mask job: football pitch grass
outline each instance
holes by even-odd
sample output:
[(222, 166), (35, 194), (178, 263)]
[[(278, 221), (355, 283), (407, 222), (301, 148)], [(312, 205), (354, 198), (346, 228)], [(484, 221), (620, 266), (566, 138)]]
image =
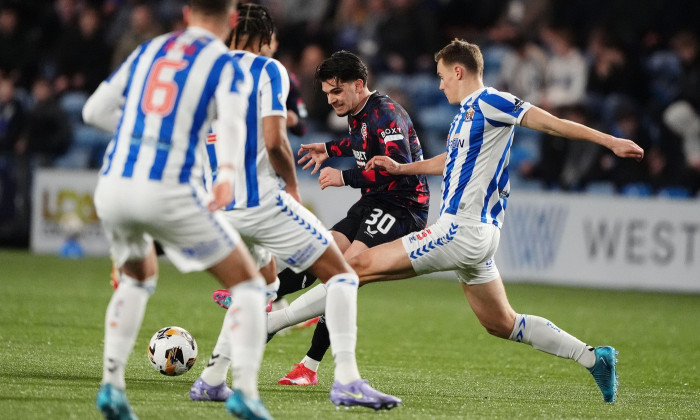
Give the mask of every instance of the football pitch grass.
[[(279, 419), (344, 419), (369, 418), (394, 419), (523, 418), (700, 418), (700, 296), (593, 290), (519, 284), (506, 284), (510, 300), (516, 311), (544, 316), (560, 327), (592, 345), (614, 345), (619, 351), (620, 388), (616, 404), (605, 404), (590, 374), (576, 363), (539, 352), (527, 346), (489, 336), (474, 317), (456, 281), (428, 278), (369, 285), (359, 290), (357, 358), (362, 375), (377, 389), (403, 398), (404, 406), (385, 413), (363, 408), (336, 409), (328, 399), (332, 376), (332, 358), (329, 353), (321, 364), (318, 387), (276, 386), (276, 382), (304, 356), (313, 329), (295, 330), (268, 343), (260, 375), (260, 392), (271, 414)], [(94, 402), (101, 375), (104, 312), (111, 293), (108, 259), (67, 260), (12, 251), (0, 251), (0, 419), (100, 419)], [(142, 328), (126, 370), (127, 394), (140, 419), (229, 419), (222, 403), (193, 403), (187, 398), (189, 387), (203, 369), (217, 337), (224, 312), (211, 299), (211, 292), (220, 286), (205, 273), (182, 275), (163, 260), (158, 289), (150, 300)], [(152, 333), (171, 324), (190, 330), (199, 345), (199, 359), (191, 371), (181, 377), (165, 377), (156, 372), (147, 361), (146, 348)]]

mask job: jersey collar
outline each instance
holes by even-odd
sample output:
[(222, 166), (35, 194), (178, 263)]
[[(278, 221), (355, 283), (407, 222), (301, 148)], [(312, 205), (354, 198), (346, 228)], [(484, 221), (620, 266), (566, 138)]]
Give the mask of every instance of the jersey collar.
[(486, 90), (486, 86), (482, 88), (478, 89), (470, 94), (460, 102), (461, 109), (463, 110), (465, 109), (472, 104), (477, 97), (480, 96), (483, 91)]
[(352, 114), (353, 117), (361, 113), (362, 111), (366, 106), (369, 100), (377, 91), (375, 89), (373, 92), (372, 90), (366, 99), (362, 107), (355, 113)]

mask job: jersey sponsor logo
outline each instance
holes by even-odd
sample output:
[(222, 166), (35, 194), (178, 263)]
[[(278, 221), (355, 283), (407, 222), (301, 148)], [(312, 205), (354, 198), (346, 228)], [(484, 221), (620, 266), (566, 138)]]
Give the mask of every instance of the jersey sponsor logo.
[(216, 134), (214, 133), (210, 133), (207, 135), (206, 142), (208, 144), (214, 144), (216, 141)]
[(366, 156), (366, 152), (362, 151), (353, 150), (353, 154), (356, 160), (356, 163), (360, 166), (364, 166), (367, 160)]
[(425, 238), (432, 233), (430, 229), (428, 228), (429, 229), (425, 229), (410, 237), (409, 238), (409, 243), (416, 242), (414, 241), (419, 241)]
[(196, 259), (208, 257), (216, 251), (217, 251), (220, 246), (220, 241), (217, 239), (205, 242), (198, 243), (191, 247), (181, 249), (181, 252), (188, 257)]
[(460, 147), (464, 147), (465, 141), (465, 140), (456, 136), (447, 140), (446, 145), (446, 147), (450, 149)]
[(515, 100), (515, 105), (513, 111), (513, 112), (517, 112), (522, 106), (524, 103), (524, 101), (516, 97)]
[(392, 128), (387, 128), (381, 131), (380, 135), (385, 142), (392, 141), (396, 141), (403, 140), (404, 136), (400, 127), (396, 127)]

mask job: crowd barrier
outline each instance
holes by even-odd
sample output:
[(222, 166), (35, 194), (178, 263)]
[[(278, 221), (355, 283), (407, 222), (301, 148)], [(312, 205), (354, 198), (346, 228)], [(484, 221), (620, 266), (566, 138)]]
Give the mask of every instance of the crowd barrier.
[[(635, 198), (555, 193), (514, 192), (509, 200), (496, 261), (505, 281), (542, 283), (601, 288), (700, 293), (700, 200), (673, 200), (658, 198)], [(58, 253), (68, 238), (77, 236), (87, 255), (108, 255), (108, 247), (92, 203), (92, 195), (98, 174), (93, 171), (73, 171), (42, 169), (37, 171), (34, 181), (31, 248), (34, 253)], [(322, 192), (315, 179), (303, 178), (299, 184), (305, 205), (317, 214), (321, 221), (329, 227), (346, 214), (347, 210), (359, 197), (359, 191), (348, 188), (328, 188)], [(433, 196), (429, 222), (435, 221), (439, 207), (440, 178), (431, 176), (430, 183)]]

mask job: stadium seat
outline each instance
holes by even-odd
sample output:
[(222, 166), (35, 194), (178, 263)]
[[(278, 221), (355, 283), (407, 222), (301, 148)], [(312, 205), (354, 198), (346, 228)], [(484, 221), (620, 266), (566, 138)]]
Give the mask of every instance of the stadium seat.
[(691, 192), (687, 189), (683, 187), (665, 187), (660, 189), (657, 196), (666, 198), (677, 199), (687, 199), (691, 197)]
[(642, 183), (632, 183), (626, 185), (622, 187), (621, 192), (624, 196), (638, 197), (647, 197), (651, 196), (652, 190), (651, 192), (651, 188), (648, 184)]
[(616, 189), (614, 184), (610, 182), (603, 181), (599, 182), (593, 182), (588, 184), (585, 188), (585, 192), (590, 194), (597, 195), (612, 195), (616, 194)]

